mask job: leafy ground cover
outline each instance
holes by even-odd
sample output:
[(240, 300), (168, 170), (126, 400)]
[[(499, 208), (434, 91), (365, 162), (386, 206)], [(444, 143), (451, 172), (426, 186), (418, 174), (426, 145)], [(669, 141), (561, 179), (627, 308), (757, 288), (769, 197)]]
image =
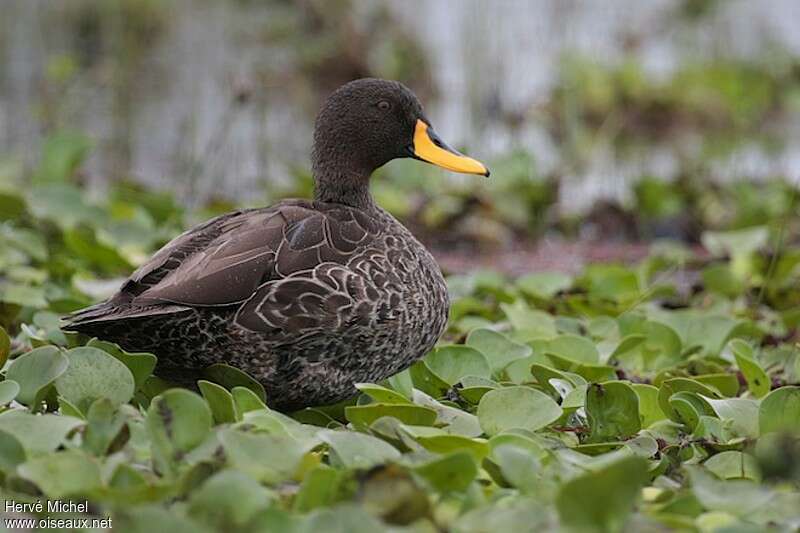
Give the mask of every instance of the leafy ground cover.
[(591, 264), (580, 273), (534, 272), (513, 280), (489, 271), (449, 277), (453, 301), (449, 331), (436, 349), (411, 368), (381, 384), (359, 384), (359, 397), (340, 405), (286, 414), (267, 409), (262, 386), (226, 365), (210, 368), (196, 391), (175, 388), (153, 376), (154, 355), (127, 353), (110, 344), (61, 332), (58, 316), (97, 298), (187, 221), (170, 198), (125, 186), (114, 187), (105, 198), (91, 199), (67, 182), (46, 175), (70, 173), (63, 151), (52, 168), (45, 164), (24, 195), (9, 188), (0, 193), (0, 363), (0, 484), (3, 498), (21, 502), (49, 499), (90, 500), (92, 515), (113, 517), (119, 530), (223, 531), (632, 531), (791, 531), (800, 526), (800, 364), (797, 327), (800, 320), (800, 249), (787, 247), (779, 223), (702, 234), (703, 258), (679, 244), (657, 244), (639, 265)]

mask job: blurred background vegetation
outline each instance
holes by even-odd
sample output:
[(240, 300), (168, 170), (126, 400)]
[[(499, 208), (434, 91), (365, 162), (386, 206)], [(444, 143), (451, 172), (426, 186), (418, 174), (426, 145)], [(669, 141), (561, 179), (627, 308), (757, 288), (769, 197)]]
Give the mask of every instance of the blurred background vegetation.
[(373, 75), (401, 80), (417, 91), (442, 136), (488, 163), (493, 172), (490, 181), (453, 175), (413, 161), (395, 161), (380, 171), (373, 188), (380, 201), (439, 251), (446, 268), (461, 270), (502, 260), (504, 250), (517, 261), (499, 267), (519, 272), (546, 260), (572, 271), (588, 252), (564, 243), (594, 243), (601, 254), (639, 257), (636, 246), (662, 237), (697, 246), (704, 230), (726, 231), (765, 226), (773, 230), (796, 229), (794, 194), (800, 170), (800, 37), (796, 30), (799, 11), (795, 0), (661, 0), (642, 3), (590, 0), (491, 1), (211, 0), (4, 0), (0, 31), (0, 208), (8, 221), (25, 208), (75, 233), (89, 249), (105, 241), (122, 259), (102, 264), (119, 273), (180, 227), (236, 205), (263, 205), (285, 196), (311, 194), (308, 154), (314, 113), (327, 92), (350, 79)]

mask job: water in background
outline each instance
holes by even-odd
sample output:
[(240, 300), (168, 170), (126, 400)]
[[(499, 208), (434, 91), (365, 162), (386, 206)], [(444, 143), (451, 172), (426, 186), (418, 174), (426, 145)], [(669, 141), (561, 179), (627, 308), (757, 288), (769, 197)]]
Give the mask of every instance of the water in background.
[[(125, 21), (111, 18), (111, 27), (93, 28), (90, 20), (67, 24), (76, 8), (103, 4), (89, 1), (1, 0), (0, 44), (0, 158), (19, 158), (26, 167), (34, 165), (46, 132), (68, 129), (86, 132), (96, 145), (86, 170), (86, 181), (99, 188), (107, 180), (128, 175), (149, 185), (174, 189), (191, 203), (218, 194), (245, 201), (261, 198), (271, 184), (288, 181), (296, 168), (306, 168), (313, 116), (321, 94), (294, 76), (288, 63), (305, 61), (297, 41), (273, 35), (293, 30), (290, 10), (302, 9), (307, 2), (209, 2), (201, 0), (171, 1), (167, 21), (151, 21), (137, 11), (146, 32), (153, 24), (153, 42), (141, 42), (141, 33), (127, 37)], [(569, 209), (581, 209), (600, 197), (625, 198), (632, 178), (646, 174), (671, 179), (678, 170), (677, 155), (658, 145), (620, 161), (607, 146), (598, 145), (579, 168), (564, 168), (561, 150), (536, 119), (536, 109), (550, 97), (564, 56), (575, 53), (609, 66), (634, 56), (652, 78), (667, 77), (684, 61), (729, 57), (762, 58), (774, 47), (800, 56), (800, 3), (796, 0), (722, 1), (701, 23), (677, 26), (664, 23), (681, 2), (665, 0), (638, 1), (632, 0), (438, 0), (431, 2), (356, 1), (349, 19), (355, 36), (368, 34), (378, 6), (391, 14), (396, 31), (420, 44), (431, 79), (419, 83), (430, 116), (443, 136), (484, 159), (517, 148), (533, 153), (538, 174), (560, 170), (562, 203)], [(782, 151), (767, 154), (757, 146), (745, 146), (714, 163), (714, 178), (800, 176), (800, 124), (788, 124)], [(133, 51), (122, 54), (128, 68), (93, 68), (92, 34), (111, 35), (111, 47), (130, 47)], [(353, 58), (359, 57), (359, 46), (369, 47), (366, 61), (380, 61), (382, 34), (350, 43)], [(66, 54), (78, 50), (80, 69), (72, 75)], [(359, 76), (359, 59), (341, 62)], [(338, 65), (316, 65), (323, 75)], [(61, 75), (69, 79), (69, 83), (52, 83)], [(325, 46), (320, 38), (312, 46)], [(443, 173), (443, 179), (460, 179)]]

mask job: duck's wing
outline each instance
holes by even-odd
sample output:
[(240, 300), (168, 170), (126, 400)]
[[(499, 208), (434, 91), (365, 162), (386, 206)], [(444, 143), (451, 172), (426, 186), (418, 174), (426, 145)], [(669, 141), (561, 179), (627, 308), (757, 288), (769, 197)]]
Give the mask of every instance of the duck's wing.
[(179, 236), (166, 245), (124, 283), (119, 292), (107, 302), (76, 314), (68, 319), (74, 325), (89, 321), (113, 320), (177, 312), (190, 307), (224, 306), (247, 302), (264, 283), (281, 280), (304, 271), (311, 272), (323, 262), (345, 264), (352, 253), (367, 240), (374, 238), (377, 228), (373, 220), (362, 212), (345, 206), (297, 201), (285, 201), (268, 208), (233, 212), (216, 218)]

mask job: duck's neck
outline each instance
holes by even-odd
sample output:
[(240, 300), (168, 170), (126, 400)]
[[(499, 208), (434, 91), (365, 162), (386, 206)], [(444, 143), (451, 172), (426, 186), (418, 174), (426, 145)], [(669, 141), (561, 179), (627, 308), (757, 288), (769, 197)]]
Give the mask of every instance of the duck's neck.
[(315, 183), (314, 200), (319, 201), (343, 204), (365, 210), (371, 210), (377, 208), (369, 189), (370, 176), (373, 169), (366, 167), (370, 165), (357, 165), (353, 159), (345, 152), (334, 149), (323, 150), (318, 144), (313, 151), (312, 162), (312, 171)]
[(315, 182), (314, 199), (317, 201), (343, 204), (365, 210), (370, 210), (375, 209), (376, 205), (369, 189), (369, 178), (357, 178), (344, 175), (332, 176), (329, 174), (320, 175), (315, 173)]

